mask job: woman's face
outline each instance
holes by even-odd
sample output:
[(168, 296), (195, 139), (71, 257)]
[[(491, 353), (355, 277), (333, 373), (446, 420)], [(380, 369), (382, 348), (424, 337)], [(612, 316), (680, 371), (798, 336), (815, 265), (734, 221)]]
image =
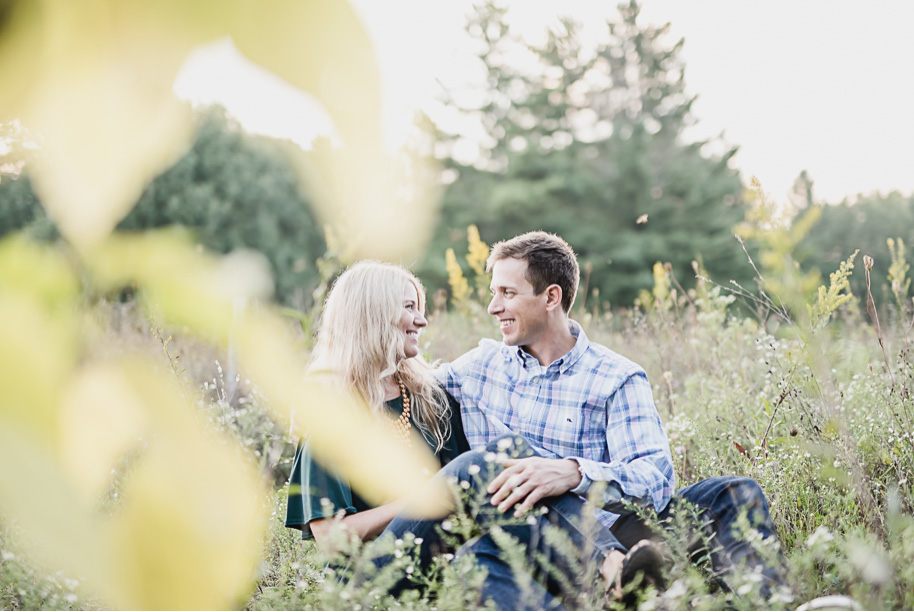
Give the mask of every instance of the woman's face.
[(417, 289), (412, 283), (408, 283), (404, 293), (403, 302), (403, 308), (398, 323), (398, 327), (405, 334), (404, 349), (406, 358), (413, 358), (419, 355), (419, 333), (421, 329), (427, 326), (427, 322), (420, 309), (420, 302)]

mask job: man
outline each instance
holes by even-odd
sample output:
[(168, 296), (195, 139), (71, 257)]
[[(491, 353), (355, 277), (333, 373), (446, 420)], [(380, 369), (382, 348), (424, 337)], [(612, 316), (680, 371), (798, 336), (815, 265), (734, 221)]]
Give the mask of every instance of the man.
[[(640, 572), (657, 583), (663, 558), (657, 547), (644, 539), (652, 536), (632, 509), (651, 506), (662, 521), (669, 516), (675, 481), (671, 453), (644, 369), (605, 347), (590, 342), (579, 325), (568, 317), (578, 288), (579, 268), (574, 252), (562, 238), (543, 232), (531, 232), (493, 245), (486, 267), (492, 273), (490, 313), (497, 319), (504, 341), (482, 340), (478, 347), (439, 370), (439, 379), (460, 404), (465, 431), (471, 448), (483, 450), (463, 454), (438, 475), (468, 482), (485, 467), (486, 452), (511, 447), (519, 458), (505, 459), (485, 486), (496, 511), (521, 516), (536, 505), (535, 521), (505, 529), (532, 552), (529, 557), (561, 562), (541, 536), (548, 523), (561, 528), (580, 550), (593, 550), (603, 578), (619, 597), (623, 582)], [(779, 569), (766, 565), (755, 549), (732, 532), (740, 512), (745, 512), (762, 537), (776, 537), (764, 496), (755, 481), (743, 478), (710, 479), (679, 491), (676, 497), (696, 504), (711, 518), (714, 535), (712, 563), (724, 575), (741, 562), (761, 570), (763, 593), (781, 580)], [(501, 609), (561, 607), (552, 584), (538, 584), (534, 603), (519, 601), (515, 574), (501, 553), (496, 539), (487, 531), (489, 518), (481, 517), (483, 534), (457, 551), (472, 554), (488, 573), (482, 593)], [(435, 521), (412, 520), (397, 516), (386, 531), (399, 538), (409, 531), (422, 537), (425, 562), (437, 546)], [(582, 499), (596, 487), (601, 491), (600, 508), (594, 510), (603, 528), (592, 532), (580, 528), (584, 518)]]
[[(513, 507), (518, 517), (541, 500), (570, 492), (584, 497), (599, 482), (603, 491), (598, 520), (617, 537), (603, 565), (605, 578), (620, 574), (625, 551), (649, 534), (631, 508), (652, 506), (662, 520), (668, 516), (675, 483), (671, 453), (645, 372), (640, 366), (600, 345), (590, 342), (579, 325), (568, 317), (578, 288), (579, 266), (572, 248), (560, 237), (543, 232), (531, 232), (494, 245), (486, 266), (492, 274), (490, 313), (497, 319), (504, 341), (482, 340), (480, 345), (444, 368), (442, 378), (447, 390), (459, 401), (470, 448), (478, 447), (509, 431), (524, 438), (540, 456), (505, 461), (505, 468), (488, 486), (492, 504), (504, 511)], [(764, 594), (782, 580), (779, 568), (768, 566), (751, 545), (732, 533), (740, 512), (747, 512), (752, 525), (764, 537), (776, 537), (764, 496), (755, 481), (743, 478), (717, 478), (686, 487), (675, 496), (698, 505), (714, 519), (715, 539), (712, 560), (716, 570), (725, 576), (740, 562), (760, 569)]]

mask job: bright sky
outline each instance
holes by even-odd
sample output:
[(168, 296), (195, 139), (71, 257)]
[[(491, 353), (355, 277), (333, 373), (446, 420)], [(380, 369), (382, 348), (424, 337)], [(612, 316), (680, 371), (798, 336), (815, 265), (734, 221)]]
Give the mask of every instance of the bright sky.
[[(692, 109), (699, 122), (689, 135), (695, 139), (723, 136), (726, 143), (741, 147), (731, 163), (747, 178), (755, 175), (776, 200), (783, 201), (799, 171), (806, 169), (814, 181), (816, 198), (832, 202), (863, 192), (914, 191), (914, 37), (909, 34), (914, 18), (914, 2), (899, 0), (850, 3), (827, 0), (768, 0), (759, 3), (746, 0), (646, 0), (640, 19), (658, 25), (671, 21), (672, 39), (685, 38), (683, 52), (688, 92), (700, 96)], [(463, 29), (471, 4), (469, 0), (352, 0), (376, 44), (385, 90), (385, 121), (391, 143), (401, 138), (415, 108), (426, 109), (436, 121), (449, 121), (434, 100), (443, 85), (457, 88), (479, 78), (481, 66)], [(306, 146), (317, 132), (330, 132), (330, 123), (318, 104), (247, 62), (225, 41), (201, 50), (190, 58), (174, 87), (181, 97), (222, 104), (250, 131), (290, 138)], [(508, 3), (511, 24), (533, 41), (561, 13), (584, 23), (584, 36), (597, 36), (617, 3), (607, 0), (565, 0), (561, 3), (517, 0)], [(286, 117), (301, 117), (303, 112), (315, 115), (314, 130), (293, 132)]]

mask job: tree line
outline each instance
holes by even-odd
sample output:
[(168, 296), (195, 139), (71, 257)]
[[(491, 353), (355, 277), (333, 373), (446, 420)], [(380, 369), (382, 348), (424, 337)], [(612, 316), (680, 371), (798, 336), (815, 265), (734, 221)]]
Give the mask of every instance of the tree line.
[[(607, 21), (602, 41), (594, 47), (582, 45), (579, 24), (566, 18), (550, 29), (543, 44), (529, 44), (510, 30), (505, 8), (491, 1), (478, 6), (466, 29), (477, 42), (486, 80), (471, 96), (449, 96), (444, 102), (481, 126), (484, 137), (471, 142), (465, 134), (438, 131), (433, 138), (447, 178), (436, 234), (425, 258), (414, 266), (431, 290), (447, 288), (446, 250), (466, 251), (466, 227), (476, 225), (483, 240), (490, 243), (528, 230), (541, 229), (562, 234), (577, 251), (585, 269), (580, 300), (597, 307), (629, 306), (654, 283), (653, 264), (670, 263), (667, 268), (686, 289), (694, 283), (693, 261), (698, 261), (718, 283), (753, 286), (752, 244), (746, 250), (732, 234), (747, 211), (746, 187), (730, 162), (737, 149), (718, 142), (686, 142), (682, 132), (695, 121), (680, 52), (685, 41), (669, 39), (669, 24), (659, 27), (642, 23), (637, 1), (621, 5), (617, 17)], [(292, 143), (246, 133), (219, 108), (201, 112), (195, 144), (173, 167), (152, 181), (119, 230), (140, 230), (178, 224), (190, 229), (204, 247), (222, 253), (243, 247), (263, 252), (273, 269), (278, 302), (306, 309), (322, 280), (318, 262), (327, 249), (323, 231), (309, 205), (307, 192), (285, 153)], [(905, 246), (914, 244), (914, 197), (893, 193), (858, 198), (858, 202), (824, 206), (820, 221), (800, 246), (798, 260), (827, 274), (857, 248), (889, 266), (891, 256), (886, 238), (900, 238)], [(33, 192), (26, 172), (0, 177), (0, 235), (21, 229), (43, 241), (58, 237)], [(812, 181), (803, 173), (807, 199), (798, 206), (820, 206), (812, 196)], [(470, 160), (460, 153), (468, 146), (478, 153)]]

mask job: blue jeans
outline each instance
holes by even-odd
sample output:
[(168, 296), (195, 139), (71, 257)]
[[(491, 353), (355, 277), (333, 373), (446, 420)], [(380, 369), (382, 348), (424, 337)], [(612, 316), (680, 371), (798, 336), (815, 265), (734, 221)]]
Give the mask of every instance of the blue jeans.
[[(473, 517), (483, 533), (461, 545), (455, 550), (449, 548), (441, 533), (442, 520), (428, 520), (409, 518), (402, 513), (390, 523), (384, 533), (400, 539), (408, 532), (422, 538), (419, 554), (419, 567), (427, 567), (436, 555), (452, 551), (457, 556), (474, 555), (476, 565), (488, 571), (481, 592), (481, 604), (490, 598), (499, 610), (564, 610), (557, 596), (562, 592), (561, 584), (545, 570), (550, 566), (561, 573), (567, 582), (577, 588), (592, 589), (592, 584), (581, 584), (580, 569), (573, 569), (567, 556), (559, 552), (544, 536), (544, 530), (551, 525), (561, 529), (584, 559), (589, 559), (597, 570), (607, 554), (614, 549), (625, 550), (616, 538), (594, 518), (584, 518), (584, 499), (570, 492), (543, 500), (528, 515), (529, 522), (513, 519), (513, 510), (502, 513), (492, 506), (485, 491), (486, 486), (502, 468), (498, 463), (486, 460), (486, 454), (504, 452), (510, 457), (528, 457), (536, 454), (523, 438), (509, 434), (495, 439), (487, 445), (486, 450), (466, 452), (444, 467), (434, 478), (469, 483), (468, 497), (483, 496), (485, 500)], [(496, 525), (524, 545), (528, 568), (537, 570), (537, 579), (521, 582), (504, 559), (504, 553), (493, 537), (490, 528)], [(391, 590), (394, 595), (411, 585), (405, 577)], [(389, 557), (381, 557), (375, 563), (380, 566), (389, 561)], [(544, 506), (547, 510), (545, 514), (538, 512)]]
[[(401, 514), (389, 524), (384, 533), (400, 539), (407, 533), (412, 533), (423, 540), (419, 550), (419, 567), (427, 567), (436, 555), (453, 552), (458, 556), (472, 554), (478, 566), (486, 569), (487, 575), (482, 587), (480, 604), (491, 598), (499, 610), (564, 610), (558, 597), (562, 590), (560, 585), (545, 572), (541, 560), (545, 560), (564, 575), (572, 585), (592, 589), (592, 584), (581, 584), (566, 556), (555, 550), (543, 537), (544, 529), (551, 525), (559, 528), (570, 538), (576, 549), (590, 556), (597, 569), (607, 554), (614, 549), (624, 552), (638, 541), (655, 536), (636, 514), (622, 515), (610, 531), (597, 521), (584, 518), (585, 502), (580, 496), (567, 493), (540, 501), (535, 508), (547, 507), (545, 515), (533, 511), (534, 523), (517, 524), (510, 511), (503, 513), (487, 502), (474, 517), (484, 533), (459, 546), (456, 551), (448, 547), (440, 531), (442, 520), (413, 519)], [(776, 535), (764, 494), (756, 482), (748, 478), (726, 476), (707, 479), (677, 491), (672, 501), (658, 516), (661, 524), (671, 521), (674, 510), (685, 502), (697, 508), (710, 542), (712, 569), (723, 586), (728, 589), (727, 579), (737, 566), (757, 568), (763, 577), (761, 592), (766, 597), (770, 596), (772, 587), (784, 583), (780, 564), (773, 566), (734, 530), (741, 512), (746, 512), (749, 524), (765, 538)], [(470, 483), (469, 494), (484, 494), (486, 484), (501, 470), (501, 466), (485, 460), (486, 453), (502, 451), (513, 457), (532, 456), (536, 454), (520, 436), (506, 435), (491, 441), (484, 451), (472, 451), (461, 455), (442, 469), (435, 478)], [(522, 585), (504, 559), (504, 554), (487, 529), (500, 522), (502, 529), (526, 546), (527, 566), (541, 570), (538, 580)], [(395, 595), (411, 585), (405, 577), (391, 591)], [(389, 557), (381, 557), (375, 563), (380, 566), (389, 561)]]
[[(771, 560), (761, 555), (753, 544), (744, 539), (737, 528), (737, 522), (741, 513), (745, 512), (750, 527), (758, 531), (762, 538), (777, 537), (775, 528), (771, 519), (766, 498), (759, 485), (751, 478), (732, 476), (722, 476), (707, 479), (678, 490), (665, 510), (657, 514), (661, 524), (672, 522), (672, 514), (686, 502), (696, 508), (709, 545), (712, 568), (715, 576), (725, 589), (732, 590), (728, 581), (737, 567), (757, 570), (762, 576), (760, 591), (765, 598), (771, 597), (773, 587), (784, 583), (783, 566), (779, 558), (773, 566)], [(636, 514), (622, 516), (612, 528), (612, 532), (624, 546), (629, 547), (640, 540), (654, 535)], [(693, 541), (691, 553), (697, 552), (704, 542)]]

